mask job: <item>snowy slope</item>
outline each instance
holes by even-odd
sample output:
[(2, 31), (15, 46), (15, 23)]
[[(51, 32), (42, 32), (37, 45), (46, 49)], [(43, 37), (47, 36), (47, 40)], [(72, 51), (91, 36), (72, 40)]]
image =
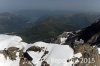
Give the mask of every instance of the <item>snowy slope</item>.
[(6, 48), (13, 47), (11, 46), (16, 47), (17, 47), (21, 49), (21, 48), (25, 47), (26, 43), (22, 42), (21, 43), (22, 39), (21, 38), (17, 36), (15, 36), (9, 35), (11, 36), (5, 35), (0, 35), (0, 50), (4, 50)]
[[(15, 47), (19, 48), (19, 50), (23, 49), (23, 52), (26, 52), (33, 58), (32, 63), (33, 64), (36, 66), (40, 66), (42, 65), (44, 61), (51, 66), (72, 66), (72, 64), (75, 63), (71, 61), (67, 62), (69, 60), (75, 57), (81, 57), (81, 53), (79, 53), (75, 55), (73, 49), (67, 45), (62, 45), (49, 43), (41, 42), (37, 42), (32, 44), (28, 44), (24, 42), (21, 41), (23, 40), (19, 37), (18, 36), (6, 35), (2, 35), (4, 34), (0, 35), (0, 52), (1, 50), (2, 51), (11, 47)], [(19, 52), (16, 52), (16, 60), (13, 60), (9, 59), (9, 57), (7, 57), (7, 60), (5, 57), (3, 53), (1, 51), (0, 53), (0, 66), (21, 66), (19, 65), (21, 57), (20, 59), (19, 54)], [(36, 48), (32, 50), (27, 50), (30, 49), (32, 47)], [(40, 50), (36, 49), (38, 48), (42, 50)]]
[[(58, 45), (58, 44), (48, 44), (48, 43), (44, 43), (44, 42), (36, 42), (36, 43), (34, 43), (34, 46), (39, 46), (39, 47), (46, 47), (44, 48), (44, 51), (42, 51), (39, 53), (39, 52), (29, 51), (29, 53), (32, 56), (32, 58), (35, 58), (33, 59), (33, 63), (35, 63), (36, 66), (42, 66), (40, 65), (41, 63), (40, 62), (42, 62), (43, 60), (42, 61), (40, 61), (40, 59), (44, 59), (44, 61), (47, 61), (48, 64), (50, 64), (50, 66), (62, 66), (64, 64), (64, 62), (61, 63), (60, 60), (66, 60), (67, 61), (67, 59), (71, 59), (73, 57), (73, 49), (70, 48), (68, 45), (63, 46), (63, 45)], [(43, 55), (45, 50), (49, 52), (47, 55), (44, 56), (43, 58), (41, 58)], [(59, 60), (58, 62), (55, 61)], [(54, 60), (56, 60), (54, 61)], [(70, 53), (69, 53), (70, 52)], [(56, 62), (56, 63), (55, 62)]]

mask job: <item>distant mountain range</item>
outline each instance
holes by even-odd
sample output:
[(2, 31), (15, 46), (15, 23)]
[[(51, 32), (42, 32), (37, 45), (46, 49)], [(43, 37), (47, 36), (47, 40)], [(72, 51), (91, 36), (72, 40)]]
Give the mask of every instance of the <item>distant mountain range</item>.
[(95, 21), (100, 17), (100, 14), (98, 13), (80, 13), (65, 11), (54, 11), (38, 10), (24, 10), (16, 12), (12, 13), (8, 13), (6, 12), (4, 13), (0, 13), (0, 33), (11, 34), (15, 34), (20, 35), (23, 39), (24, 41), (29, 42), (42, 41), (49, 42), (53, 42), (59, 34), (63, 33), (63, 31), (75, 31), (88, 26)]
[(88, 26), (98, 19), (100, 16), (100, 15), (96, 14), (78, 13), (79, 14), (75, 14), (71, 15), (73, 14), (67, 15), (54, 15), (50, 16), (52, 15), (48, 16), (44, 16), (40, 18), (34, 23), (32, 28), (20, 33), (17, 34), (22, 37), (24, 41), (31, 43), (38, 41), (52, 42), (56, 39), (59, 34), (63, 33), (63, 31), (75, 31)]

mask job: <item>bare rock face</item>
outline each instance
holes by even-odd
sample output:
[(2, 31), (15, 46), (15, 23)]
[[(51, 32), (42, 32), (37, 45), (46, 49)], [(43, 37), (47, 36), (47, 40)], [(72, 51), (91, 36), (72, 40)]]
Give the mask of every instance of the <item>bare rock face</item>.
[(79, 59), (79, 63), (78, 63), (74, 66), (100, 66), (100, 56), (98, 52), (98, 49), (95, 47), (93, 47), (88, 44), (81, 44), (77, 45), (77, 46), (73, 48), (75, 53), (79, 53), (78, 52), (82, 53), (82, 57), (80, 58)]
[(27, 51), (31, 51), (40, 52), (45, 48), (43, 47), (33, 46), (29, 48), (28, 47)]
[(22, 66), (32, 66), (32, 64), (30, 64), (28, 60), (24, 58), (21, 58), (20, 61), (19, 65)]
[(43, 61), (41, 65), (42, 66), (51, 66), (45, 61)]
[[(5, 57), (7, 60), (7, 56), (10, 60), (14, 61), (18, 59), (16, 59), (17, 57), (17, 53), (19, 53), (19, 57), (20, 61), (19, 62), (19, 66), (34, 66), (34, 63), (33, 65), (32, 60), (29, 60), (29, 57), (32, 58), (29, 56), (25, 54), (28, 52), (23, 52), (23, 49), (20, 50), (19, 48), (15, 47), (9, 47), (8, 49), (2, 50), (2, 53)], [(25, 57), (25, 55), (26, 55), (26, 56)]]
[(13, 47), (9, 47), (7, 50), (8, 57), (12, 60), (16, 60), (16, 56), (17, 58), (16, 53), (18, 52), (19, 48)]

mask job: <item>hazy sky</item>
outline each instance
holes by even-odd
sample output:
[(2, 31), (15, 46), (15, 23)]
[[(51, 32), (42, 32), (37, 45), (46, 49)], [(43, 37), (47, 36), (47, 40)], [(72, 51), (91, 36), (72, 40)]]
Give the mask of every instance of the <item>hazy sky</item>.
[(68, 10), (83, 11), (100, 11), (100, 0), (0, 0), (0, 12), (7, 11), (14, 11), (24, 9), (46, 9), (49, 10), (47, 9), (52, 10)]

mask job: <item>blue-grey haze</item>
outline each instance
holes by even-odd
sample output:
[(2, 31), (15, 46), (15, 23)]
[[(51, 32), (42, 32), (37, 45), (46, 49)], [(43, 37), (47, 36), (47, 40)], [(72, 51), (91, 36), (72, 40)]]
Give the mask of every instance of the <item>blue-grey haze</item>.
[(94, 11), (99, 12), (100, 10), (100, 0), (0, 0), (0, 12), (10, 11), (14, 11), (24, 9), (41, 9), (44, 10), (42, 9), (51, 10), (67, 10), (82, 11)]

